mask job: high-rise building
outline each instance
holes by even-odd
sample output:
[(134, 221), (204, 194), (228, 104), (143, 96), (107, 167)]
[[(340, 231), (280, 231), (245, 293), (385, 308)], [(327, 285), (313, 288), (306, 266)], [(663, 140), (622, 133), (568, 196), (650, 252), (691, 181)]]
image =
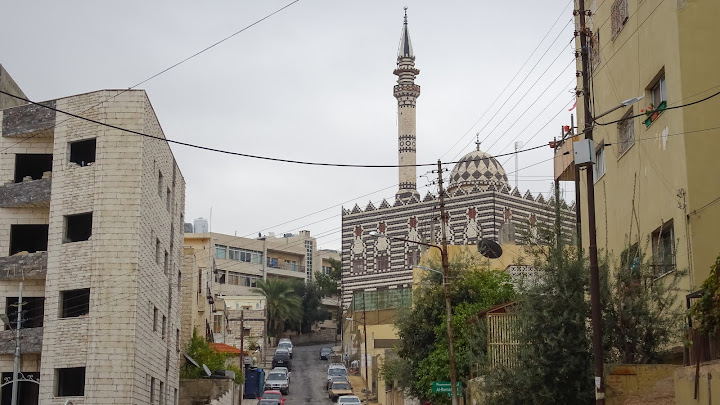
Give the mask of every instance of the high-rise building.
[(193, 225), (193, 233), (208, 233), (209, 231), (208, 220), (204, 218), (200, 217), (200, 218), (195, 219)]
[[(18, 297), (22, 293), (21, 354), (20, 372), (40, 383), (22, 382), (20, 403), (64, 404), (68, 401), (87, 404), (174, 403), (179, 387), (179, 276), (182, 263), (182, 236), (185, 183), (148, 98), (143, 90), (103, 90), (47, 101), (41, 104), (160, 138), (154, 139), (73, 118), (32, 103), (1, 110), (0, 165), (0, 270), (0, 310), (14, 322), (18, 316)], [(12, 379), (14, 338), (11, 330), (0, 331), (0, 370), (3, 382)], [(11, 383), (2, 388), (2, 402), (9, 401)]]

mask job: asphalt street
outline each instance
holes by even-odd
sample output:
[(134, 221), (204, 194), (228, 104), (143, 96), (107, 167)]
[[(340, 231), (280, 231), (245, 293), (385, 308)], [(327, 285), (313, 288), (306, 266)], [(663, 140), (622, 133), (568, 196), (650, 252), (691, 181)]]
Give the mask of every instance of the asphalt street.
[[(289, 395), (285, 396), (286, 400), (285, 405), (314, 404), (332, 404), (325, 389), (326, 373), (328, 361), (323, 360), (319, 360), (319, 352), (322, 347), (331, 347), (333, 343), (309, 346), (295, 346), (293, 349), (293, 355), (290, 388)], [(256, 400), (243, 400), (243, 405), (255, 404)]]

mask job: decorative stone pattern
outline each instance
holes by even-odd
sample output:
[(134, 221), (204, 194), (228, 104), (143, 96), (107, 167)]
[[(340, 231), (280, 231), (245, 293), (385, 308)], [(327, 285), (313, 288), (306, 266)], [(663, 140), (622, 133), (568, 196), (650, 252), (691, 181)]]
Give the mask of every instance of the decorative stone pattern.
[[(413, 198), (406, 203), (396, 201), (392, 208), (386, 200), (375, 210), (362, 210), (357, 205), (351, 210), (343, 208), (342, 227), (343, 305), (350, 305), (353, 291), (374, 288), (408, 286), (412, 281), (412, 266), (408, 254), (418, 249), (423, 251), (428, 248), (412, 243), (394, 240), (393, 237), (435, 244), (441, 243), (441, 234), (437, 196), (429, 194), (420, 202)], [(476, 187), (469, 192), (460, 189), (446, 198), (446, 211), (449, 216), (447, 231), (448, 243), (452, 245), (473, 245), (483, 238), (498, 240), (502, 231), (508, 243), (526, 244), (535, 241), (539, 227), (548, 227), (553, 223), (555, 200), (540, 201), (541, 195), (534, 199), (528, 192), (521, 198), (517, 190), (510, 191), (505, 185), (496, 191), (493, 186), (484, 191)], [(574, 231), (574, 207), (569, 207), (561, 200), (561, 216), (563, 232), (571, 235)], [(389, 267), (382, 269), (378, 268), (377, 256), (379, 252), (389, 252)], [(372, 230), (385, 234), (390, 238), (373, 237), (369, 235)]]
[(23, 255), (19, 254), (12, 256), (0, 257), (0, 281), (4, 281), (15, 280), (19, 281), (26, 280), (45, 280), (47, 272), (47, 268), (48, 252), (37, 252)]
[(49, 207), (50, 203), (51, 187), (51, 178), (45, 178), (19, 183), (11, 183), (0, 186), (0, 208), (27, 207)]

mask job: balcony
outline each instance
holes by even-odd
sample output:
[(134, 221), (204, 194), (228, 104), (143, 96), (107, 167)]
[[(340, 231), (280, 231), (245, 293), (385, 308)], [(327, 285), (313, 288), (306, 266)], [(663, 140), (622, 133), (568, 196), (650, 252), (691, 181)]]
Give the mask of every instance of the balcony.
[[(26, 104), (19, 106), (3, 110), (2, 133), (2, 137), (19, 137), (31, 135), (35, 137), (49, 137), (53, 136), (56, 119), (56, 114), (53, 110), (34, 104)], [(40, 103), (53, 108), (57, 105), (55, 100)]]
[[(43, 327), (37, 327), (35, 328), (27, 328), (21, 329), (21, 354), (40, 354), (42, 351)], [(8, 355), (9, 354), (13, 354), (15, 350), (15, 332), (11, 330), (6, 330), (4, 331), (0, 331), (0, 354)]]
[(290, 263), (275, 263), (269, 262), (266, 267), (269, 269), (276, 269), (294, 272), (305, 273), (305, 266), (297, 264), (293, 265)]
[(32, 180), (15, 183), (10, 183), (0, 186), (0, 208), (49, 207), (51, 194), (51, 177), (36, 180)]
[(27, 254), (17, 254), (12, 256), (0, 257), (0, 281), (41, 280), (46, 279), (48, 255), (46, 251)]

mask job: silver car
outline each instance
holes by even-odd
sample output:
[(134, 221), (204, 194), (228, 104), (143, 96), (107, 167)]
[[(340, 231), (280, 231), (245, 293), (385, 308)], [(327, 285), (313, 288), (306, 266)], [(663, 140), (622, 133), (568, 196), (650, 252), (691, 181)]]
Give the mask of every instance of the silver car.
[(264, 391), (280, 391), (282, 394), (287, 395), (289, 394), (289, 380), (287, 372), (274, 371), (270, 371), (267, 376), (264, 387)]
[(293, 356), (293, 345), (291, 342), (287, 341), (283, 341), (279, 343), (278, 344), (276, 351), (279, 350), (284, 349), (288, 351), (290, 358), (294, 357)]

